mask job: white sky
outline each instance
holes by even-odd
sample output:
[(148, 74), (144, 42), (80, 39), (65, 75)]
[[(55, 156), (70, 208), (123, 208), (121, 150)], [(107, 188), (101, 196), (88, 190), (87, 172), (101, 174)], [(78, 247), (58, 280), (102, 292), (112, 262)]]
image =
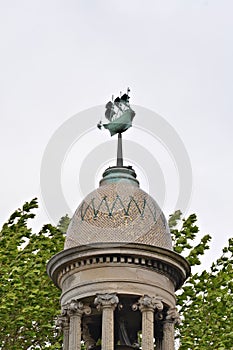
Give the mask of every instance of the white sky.
[[(73, 115), (88, 108), (105, 103), (111, 95), (131, 86), (132, 103), (151, 109), (166, 119), (181, 137), (189, 154), (192, 165), (194, 182), (192, 199), (188, 213), (197, 212), (201, 234), (210, 233), (213, 237), (210, 251), (204, 260), (205, 265), (218, 256), (232, 233), (231, 221), (233, 197), (232, 177), (233, 173), (232, 152), (233, 63), (233, 2), (224, 0), (160, 0), (126, 0), (84, 0), (80, 1), (40, 0), (0, 0), (0, 104), (1, 126), (0, 140), (1, 144), (0, 223), (4, 222), (15, 209), (36, 196), (40, 199), (40, 209), (37, 221), (38, 227), (50, 221), (42, 207), (40, 191), (40, 169), (42, 157), (47, 144), (58, 127)], [(77, 204), (74, 198), (70, 199), (73, 211), (82, 199), (77, 197)], [(87, 137), (83, 147), (88, 148), (92, 141)], [(63, 182), (64, 192), (69, 196), (66, 182), (68, 177)], [(72, 149), (67, 157), (72, 159)], [(64, 173), (69, 173), (68, 163)], [(91, 140), (96, 139), (92, 131)]]

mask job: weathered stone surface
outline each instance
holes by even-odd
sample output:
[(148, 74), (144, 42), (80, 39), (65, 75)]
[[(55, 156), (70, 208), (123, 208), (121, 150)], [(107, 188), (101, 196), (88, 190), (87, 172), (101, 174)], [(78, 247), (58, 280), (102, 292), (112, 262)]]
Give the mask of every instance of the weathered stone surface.
[(124, 181), (119, 181), (121, 182), (104, 184), (94, 191), (89, 194), (82, 202), (74, 214), (67, 232), (67, 236), (65, 244), (65, 249), (85, 244), (91, 244), (101, 242), (131, 242), (148, 244), (172, 250), (172, 241), (168, 225), (163, 213), (153, 198), (135, 185)]
[(154, 311), (156, 308), (158, 311), (162, 311), (163, 309), (163, 303), (161, 302), (161, 298), (155, 297), (156, 296), (151, 297), (147, 295), (144, 295), (144, 296), (140, 298), (138, 302), (139, 304), (139, 308), (142, 312), (145, 311), (150, 310)]
[(140, 298), (138, 302), (139, 308), (142, 313), (142, 350), (153, 350), (154, 348), (154, 311), (156, 308), (159, 312), (163, 310), (163, 305), (160, 298), (155, 297), (151, 297), (147, 295), (145, 295)]
[(63, 350), (69, 350), (69, 318), (67, 314), (68, 313), (63, 313), (59, 316), (58, 317), (56, 322), (56, 326), (57, 326), (62, 330), (63, 334)]
[(116, 294), (112, 294), (104, 293), (106, 294), (101, 294), (97, 295), (94, 302), (98, 309), (103, 311), (102, 312), (102, 341), (101, 345), (102, 350), (114, 350), (114, 311), (119, 301), (118, 296), (117, 298)]
[(63, 313), (66, 312), (69, 317), (69, 341), (65, 343), (67, 344), (68, 342), (68, 349), (71, 350), (81, 350), (81, 321), (83, 313), (89, 314), (91, 313), (91, 309), (90, 307), (85, 305), (81, 302), (77, 300), (71, 300), (70, 302), (63, 306)]
[(170, 308), (167, 310), (167, 314), (164, 322), (163, 323), (163, 336), (161, 350), (174, 350), (175, 346), (174, 339), (174, 326), (175, 324), (180, 322), (180, 317), (178, 311), (175, 309), (177, 308)]
[(64, 304), (71, 300), (76, 298), (81, 299), (105, 292), (123, 294), (142, 295), (146, 294), (151, 295), (162, 295), (165, 303), (170, 307), (175, 307), (175, 301), (174, 290), (181, 285), (190, 272), (187, 261), (174, 252), (155, 247), (150, 247), (140, 244), (110, 245), (105, 243), (91, 246), (79, 247), (68, 249), (60, 253), (51, 260), (48, 266), (49, 274), (62, 290), (61, 303)]
[(172, 322), (164, 322), (163, 329), (163, 337), (161, 350), (174, 350), (174, 323)]

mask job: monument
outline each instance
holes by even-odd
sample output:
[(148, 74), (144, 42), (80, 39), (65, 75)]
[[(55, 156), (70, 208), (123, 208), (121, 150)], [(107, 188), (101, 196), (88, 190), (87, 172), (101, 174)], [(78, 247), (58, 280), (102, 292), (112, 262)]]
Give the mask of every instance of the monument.
[(48, 274), (57, 287), (61, 289), (61, 314), (58, 319), (63, 331), (63, 350), (80, 350), (83, 343), (86, 349), (119, 350), (133, 349), (152, 350), (174, 350), (174, 324), (179, 321), (179, 316), (176, 310), (176, 302), (175, 291), (180, 288), (190, 273), (190, 268), (188, 262), (178, 254), (173, 251), (171, 237), (168, 225), (163, 213), (154, 199), (140, 188), (136, 174), (132, 167), (123, 165), (122, 134), (131, 126), (135, 114), (129, 103), (129, 88), (127, 93), (112, 100), (107, 103), (105, 116), (109, 123), (100, 121), (97, 127), (109, 130), (111, 136), (118, 134), (117, 160), (116, 166), (110, 167), (104, 172), (98, 188), (89, 194), (81, 203), (74, 214), (67, 231), (64, 250), (52, 257), (47, 266)]

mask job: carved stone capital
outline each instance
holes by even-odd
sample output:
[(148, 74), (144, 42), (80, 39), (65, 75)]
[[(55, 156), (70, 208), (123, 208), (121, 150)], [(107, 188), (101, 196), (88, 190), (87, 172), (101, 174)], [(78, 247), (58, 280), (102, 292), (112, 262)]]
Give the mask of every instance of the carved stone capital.
[(108, 293), (104, 294), (97, 294), (96, 299), (95, 297), (94, 303), (96, 306), (98, 310), (100, 310), (104, 308), (111, 308), (114, 310), (117, 305), (119, 301), (119, 300), (116, 294), (112, 293)]
[(91, 308), (89, 306), (85, 305), (80, 301), (76, 300), (70, 300), (72, 301), (65, 305), (64, 309), (70, 317), (75, 316), (82, 316), (82, 314), (87, 314), (88, 316), (91, 312)]
[(63, 334), (63, 350), (68, 350), (69, 348), (69, 329), (70, 325), (68, 313), (66, 308), (62, 308), (62, 312), (61, 315), (58, 316), (56, 321), (56, 325), (59, 329), (60, 333), (62, 330)]
[(162, 303), (160, 298), (156, 297), (151, 297), (147, 295), (145, 295), (139, 299), (138, 304), (139, 310), (143, 312), (143, 311), (150, 310), (154, 311), (156, 308), (158, 311), (162, 311), (163, 309), (163, 303)]
[(68, 314), (68, 310), (69, 304), (65, 304), (62, 306), (61, 315), (62, 316), (67, 316)]
[(56, 320), (56, 326), (59, 330), (63, 330), (65, 328), (69, 327), (69, 320), (67, 316), (59, 315)]
[(169, 308), (167, 312), (166, 319), (165, 317), (165, 322), (168, 322), (176, 324), (180, 324), (181, 320), (178, 312), (176, 308)]

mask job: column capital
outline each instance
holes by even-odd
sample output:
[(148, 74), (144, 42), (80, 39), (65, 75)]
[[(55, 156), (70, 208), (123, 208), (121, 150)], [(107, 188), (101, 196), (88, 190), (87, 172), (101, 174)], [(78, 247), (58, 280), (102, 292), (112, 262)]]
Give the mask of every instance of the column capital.
[(169, 308), (167, 311), (166, 318), (165, 316), (165, 321), (163, 322), (168, 323), (180, 324), (181, 322), (180, 316), (176, 308)]
[(69, 327), (69, 320), (67, 316), (65, 315), (59, 315), (56, 320), (56, 327), (57, 327), (61, 330), (62, 330), (67, 327)]
[(155, 297), (151, 297), (147, 295), (145, 295), (141, 297), (138, 302), (138, 306), (139, 310), (143, 312), (144, 311), (149, 310), (154, 311), (156, 308), (158, 311), (162, 311), (163, 309), (163, 304), (161, 300), (161, 298)]
[(97, 294), (96, 299), (95, 297), (94, 303), (96, 306), (98, 310), (100, 310), (104, 308), (111, 308), (114, 310), (117, 305), (119, 301), (119, 300), (116, 294), (114, 293), (107, 293), (103, 294)]
[(71, 300), (70, 302), (65, 305), (64, 306), (63, 308), (64, 312), (68, 312), (67, 313), (70, 317), (73, 316), (82, 316), (82, 314), (87, 314), (87, 315), (91, 314), (91, 309), (90, 307), (86, 305), (82, 302), (78, 300)]

